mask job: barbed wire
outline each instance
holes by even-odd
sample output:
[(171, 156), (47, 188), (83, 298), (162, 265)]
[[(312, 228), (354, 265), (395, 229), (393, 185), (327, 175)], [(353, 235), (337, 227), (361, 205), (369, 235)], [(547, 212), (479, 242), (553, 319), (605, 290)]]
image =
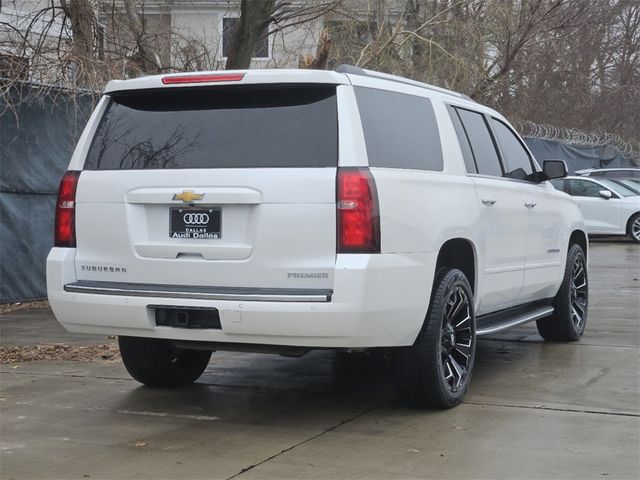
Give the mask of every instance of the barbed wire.
[(581, 146), (604, 147), (609, 147), (614, 149), (624, 156), (634, 159), (636, 162), (640, 162), (640, 140), (634, 144), (632, 142), (624, 140), (618, 135), (603, 131), (589, 132), (580, 129), (563, 127), (545, 124), (539, 124), (529, 121), (521, 121), (518, 126), (521, 136), (554, 141), (569, 145)]

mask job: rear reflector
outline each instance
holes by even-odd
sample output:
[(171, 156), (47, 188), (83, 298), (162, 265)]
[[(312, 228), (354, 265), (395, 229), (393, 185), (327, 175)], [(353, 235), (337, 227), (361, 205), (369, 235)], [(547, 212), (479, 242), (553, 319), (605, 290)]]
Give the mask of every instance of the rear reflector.
[(72, 248), (76, 246), (75, 225), (75, 199), (78, 180), (81, 172), (77, 171), (67, 171), (60, 182), (55, 213), (54, 247), (67, 247)]
[(245, 75), (244, 73), (222, 73), (218, 74), (204, 74), (188, 75), (168, 76), (162, 78), (162, 84), (178, 84), (201, 83), (219, 82), (238, 81), (243, 79)]
[(339, 168), (337, 176), (337, 243), (337, 253), (380, 253), (380, 223), (377, 193), (374, 179), (367, 168), (350, 168)]

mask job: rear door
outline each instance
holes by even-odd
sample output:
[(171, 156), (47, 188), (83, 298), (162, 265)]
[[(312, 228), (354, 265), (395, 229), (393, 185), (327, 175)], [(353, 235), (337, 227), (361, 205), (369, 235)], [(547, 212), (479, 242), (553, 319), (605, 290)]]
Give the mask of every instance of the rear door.
[(523, 284), (524, 266), (528, 226), (525, 206), (525, 194), (520, 183), (502, 178), (503, 172), (498, 152), (485, 117), (481, 113), (457, 107), (450, 107), (450, 112), (465, 158), (466, 169), (472, 176), (481, 210), (481, 219), (477, 228), (479, 241), (478, 254), (483, 260), (482, 283), (478, 314), (482, 314), (510, 307), (515, 304)]
[(84, 165), (77, 192), (76, 222), (77, 236), (76, 270), (79, 280), (88, 280), (159, 284), (246, 287), (297, 287), (330, 288), (335, 260), (335, 177), (338, 158), (336, 85), (265, 85), (137, 90), (114, 93), (99, 124)]

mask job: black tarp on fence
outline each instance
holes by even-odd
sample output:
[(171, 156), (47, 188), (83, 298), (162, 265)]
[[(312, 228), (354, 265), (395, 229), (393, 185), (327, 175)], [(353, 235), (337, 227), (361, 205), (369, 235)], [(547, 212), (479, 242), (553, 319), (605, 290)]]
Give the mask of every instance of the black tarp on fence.
[[(72, 93), (52, 89), (50, 96), (30, 95), (39, 87), (24, 85), (14, 92), (17, 98), (34, 98), (21, 101), (13, 111), (0, 104), (0, 185), (0, 302), (42, 298), (46, 295), (45, 274), (45, 261), (53, 242), (54, 209), (58, 183), (66, 169), (75, 145), (97, 99), (97, 95)], [(527, 143), (539, 161), (547, 159), (564, 159), (572, 172), (581, 168), (631, 166), (631, 161), (609, 147), (584, 147), (570, 146), (548, 140), (526, 138)]]
[(524, 140), (540, 164), (545, 160), (559, 159), (564, 160), (567, 164), (568, 169), (571, 174), (578, 170), (590, 168), (611, 168), (637, 166), (632, 162), (630, 158), (624, 156), (617, 150), (607, 145), (601, 146), (581, 146), (569, 145), (557, 142), (557, 141), (525, 137)]
[(45, 273), (45, 260), (53, 242), (54, 209), (58, 184), (67, 167), (76, 142), (90, 114), (97, 97), (86, 93), (69, 93), (51, 88), (47, 88), (47, 95), (42, 95), (42, 87), (24, 84), (9, 91), (9, 106), (0, 99), (0, 132), (0, 302), (39, 298), (46, 296)]

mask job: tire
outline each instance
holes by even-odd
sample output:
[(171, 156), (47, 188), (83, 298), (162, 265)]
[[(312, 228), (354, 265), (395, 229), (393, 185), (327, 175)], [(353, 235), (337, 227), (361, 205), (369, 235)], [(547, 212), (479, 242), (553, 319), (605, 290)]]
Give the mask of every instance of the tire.
[(422, 328), (413, 346), (392, 349), (392, 364), (396, 387), (401, 398), (410, 404), (422, 408), (448, 409), (458, 405), (462, 400), (467, 390), (470, 380), (475, 358), (476, 337), (475, 332), (475, 316), (472, 290), (464, 273), (457, 269), (442, 269), (436, 273), (430, 306)]
[(559, 291), (554, 300), (555, 311), (552, 315), (536, 321), (539, 334), (546, 340), (563, 342), (574, 341), (578, 340), (584, 332), (586, 325), (588, 313), (588, 274), (586, 266), (586, 257), (580, 245), (574, 244), (569, 247), (563, 280)]
[(118, 338), (120, 352), (125, 366), (130, 375), (139, 382), (148, 386), (165, 387), (176, 387), (193, 383), (201, 376), (208, 364), (211, 355), (211, 351), (181, 349), (176, 347), (168, 340), (122, 336)]
[(627, 229), (627, 233), (633, 242), (640, 243), (640, 211), (631, 217), (628, 223)]

